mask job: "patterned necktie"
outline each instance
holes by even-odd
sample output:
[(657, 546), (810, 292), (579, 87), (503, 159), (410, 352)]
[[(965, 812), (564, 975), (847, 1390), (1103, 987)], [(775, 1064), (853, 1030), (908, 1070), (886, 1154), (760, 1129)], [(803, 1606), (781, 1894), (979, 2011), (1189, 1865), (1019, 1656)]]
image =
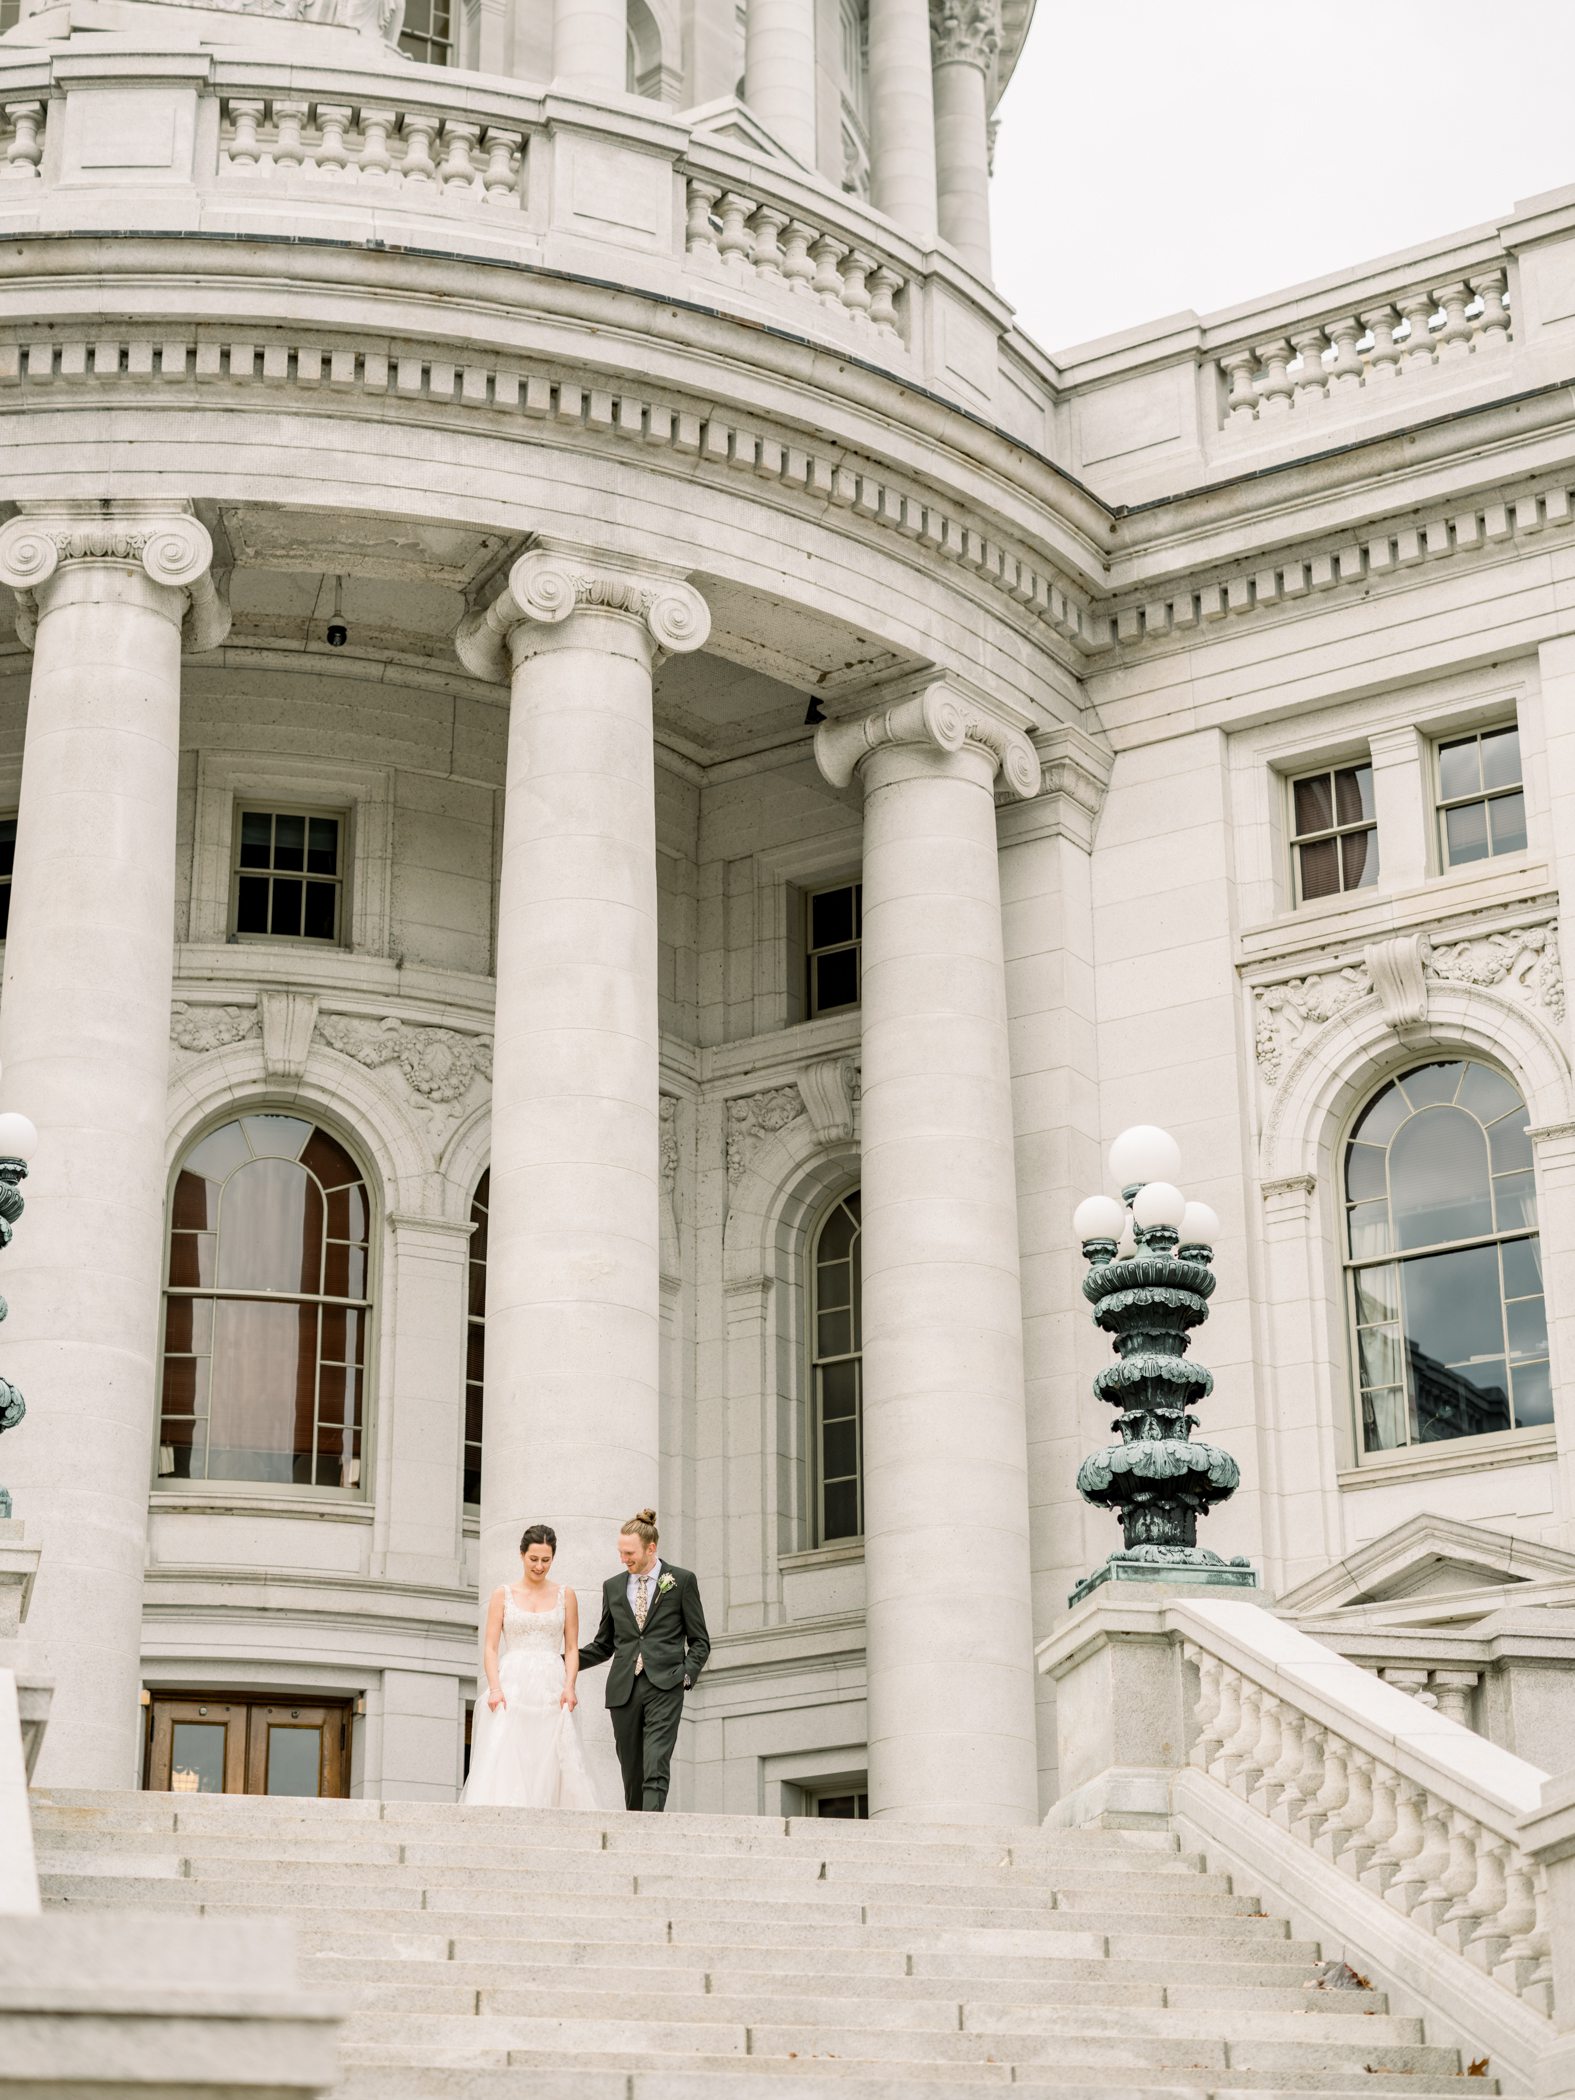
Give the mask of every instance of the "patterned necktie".
[[(636, 1579), (637, 1585), (634, 1610), (637, 1626), (642, 1632), (648, 1615), (648, 1576), (639, 1574)], [(635, 1674), (641, 1674), (643, 1670), (643, 1654), (636, 1657)]]

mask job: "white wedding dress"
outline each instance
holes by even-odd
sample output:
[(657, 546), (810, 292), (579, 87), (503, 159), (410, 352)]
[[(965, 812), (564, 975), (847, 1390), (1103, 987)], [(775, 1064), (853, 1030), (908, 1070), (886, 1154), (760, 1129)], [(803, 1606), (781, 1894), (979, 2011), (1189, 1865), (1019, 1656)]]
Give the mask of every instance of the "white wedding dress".
[(564, 1686), (564, 1591), (560, 1588), (554, 1607), (531, 1613), (520, 1606), (509, 1588), (505, 1592), (497, 1678), (506, 1704), (495, 1712), (488, 1707), (484, 1689), (475, 1706), (469, 1775), (460, 1798), (463, 1804), (595, 1811), (601, 1808), (585, 1766), (574, 1714), (560, 1704)]

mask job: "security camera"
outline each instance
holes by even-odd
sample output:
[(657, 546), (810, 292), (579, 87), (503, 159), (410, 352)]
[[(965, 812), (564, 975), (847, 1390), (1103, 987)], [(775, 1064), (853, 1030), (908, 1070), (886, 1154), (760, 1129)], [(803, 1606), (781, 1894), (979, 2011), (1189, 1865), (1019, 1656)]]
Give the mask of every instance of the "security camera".
[(326, 630), (326, 641), (330, 648), (343, 648), (348, 640), (348, 627), (342, 615), (341, 597), (342, 593), (342, 577), (335, 576), (335, 585), (333, 611)]

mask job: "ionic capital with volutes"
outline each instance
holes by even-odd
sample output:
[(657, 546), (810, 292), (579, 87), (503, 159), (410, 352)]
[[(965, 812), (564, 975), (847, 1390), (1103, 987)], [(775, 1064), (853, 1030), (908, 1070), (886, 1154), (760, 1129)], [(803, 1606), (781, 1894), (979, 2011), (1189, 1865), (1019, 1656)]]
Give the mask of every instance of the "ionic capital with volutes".
[(189, 504), (160, 499), (90, 499), (24, 506), (0, 531), (0, 578), (16, 595), (16, 630), (23, 645), (32, 646), (39, 618), (49, 609), (51, 594), (67, 580), (92, 569), (139, 573), (156, 586), (155, 601), (181, 630), (184, 647), (199, 651), (219, 647), (229, 632), (231, 612), (213, 577), (214, 544)]
[(539, 542), (512, 564), (502, 589), (486, 608), (466, 615), (455, 634), (455, 647), (464, 665), (476, 675), (502, 683), (508, 679), (522, 639), (533, 629), (558, 627), (584, 613), (621, 617), (637, 624), (653, 650), (666, 654), (688, 653), (702, 648), (710, 632), (710, 613), (702, 596), (679, 572), (654, 565), (624, 563), (569, 544)]
[(993, 774), (1012, 799), (1029, 800), (1041, 791), (1041, 764), (1026, 732), (943, 681), (855, 716), (823, 722), (816, 731), (815, 754), (821, 772), (834, 787), (847, 787), (869, 758), (883, 749), (908, 746), (953, 756), (972, 754), (986, 758)]
[(1000, 48), (1002, 30), (1000, 0), (931, 0), (930, 15), (934, 63), (959, 62), (973, 64), (987, 72), (994, 64)]

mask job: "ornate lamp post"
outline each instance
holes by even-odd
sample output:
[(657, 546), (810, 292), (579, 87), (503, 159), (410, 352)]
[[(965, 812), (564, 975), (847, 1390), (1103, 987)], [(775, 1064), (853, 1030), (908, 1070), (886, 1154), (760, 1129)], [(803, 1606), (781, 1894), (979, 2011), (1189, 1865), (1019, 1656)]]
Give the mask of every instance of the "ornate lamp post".
[[(37, 1132), (28, 1118), (15, 1112), (0, 1113), (0, 1251), (10, 1244), (14, 1226), (25, 1208), (19, 1184), (27, 1175), (27, 1163), (37, 1143)], [(25, 1404), (19, 1389), (0, 1376), (0, 1433), (18, 1426), (25, 1414)], [(9, 1519), (13, 1513), (10, 1491), (0, 1485), (0, 1520)], [(0, 1321), (6, 1317), (8, 1306), (0, 1297)]]
[(1076, 1484), (1085, 1501), (1120, 1513), (1125, 1543), (1071, 1591), (1073, 1605), (1106, 1580), (1175, 1581), (1255, 1588), (1258, 1574), (1245, 1559), (1226, 1560), (1197, 1544), (1197, 1518), (1235, 1493), (1239, 1471), (1231, 1455), (1191, 1438), (1197, 1423), (1191, 1410), (1213, 1390), (1211, 1372), (1187, 1357), (1190, 1331), (1206, 1322), (1216, 1280), (1210, 1265), (1219, 1221), (1207, 1205), (1188, 1202), (1174, 1182), (1180, 1170), (1180, 1150), (1167, 1132), (1145, 1124), (1122, 1133), (1110, 1148), (1109, 1167), (1123, 1199), (1093, 1195), (1080, 1204), (1072, 1220), (1089, 1266), (1083, 1285), (1096, 1325), (1110, 1335), (1118, 1360), (1094, 1379), (1097, 1397), (1117, 1409), (1118, 1440), (1083, 1461)]

